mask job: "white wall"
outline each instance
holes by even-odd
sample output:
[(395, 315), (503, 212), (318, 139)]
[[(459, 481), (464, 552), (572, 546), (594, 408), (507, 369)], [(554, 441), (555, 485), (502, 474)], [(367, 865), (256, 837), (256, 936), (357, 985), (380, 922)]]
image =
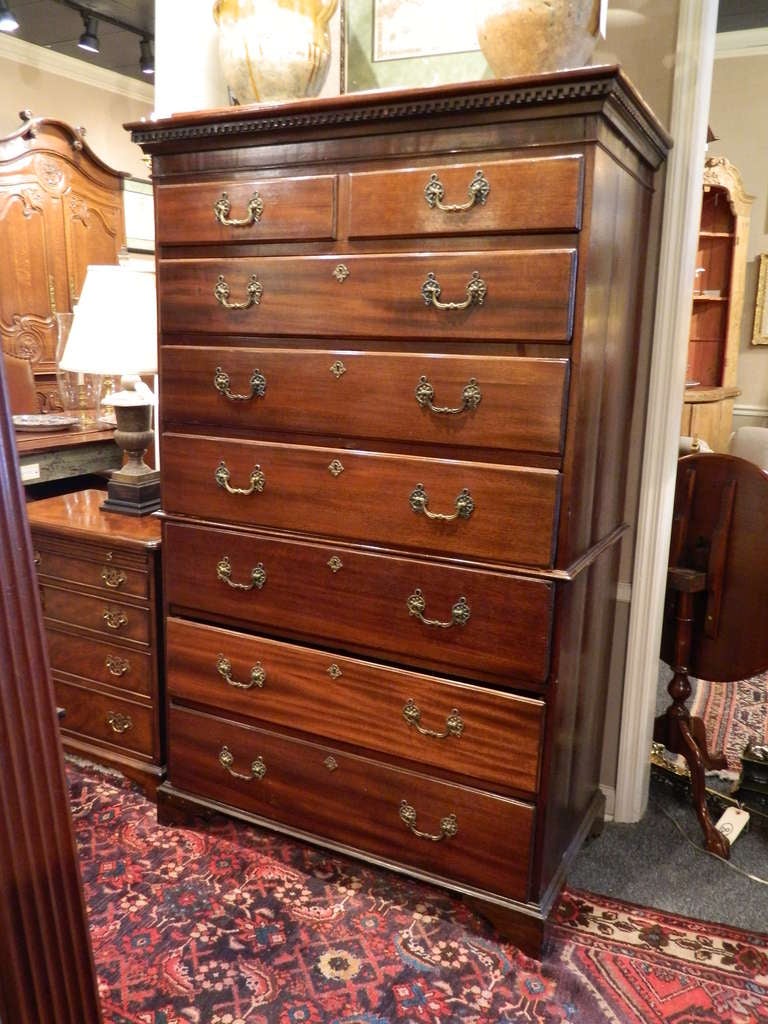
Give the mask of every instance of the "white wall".
[(86, 127), (86, 141), (97, 156), (114, 169), (142, 178), (150, 176), (140, 148), (130, 141), (130, 136), (122, 127), (123, 123), (150, 115), (153, 108), (153, 85), (89, 65), (84, 62), (26, 42), (5, 34), (0, 35), (0, 138), (8, 135), (20, 125), (19, 110), (30, 109), (34, 115), (59, 119), (75, 127)]

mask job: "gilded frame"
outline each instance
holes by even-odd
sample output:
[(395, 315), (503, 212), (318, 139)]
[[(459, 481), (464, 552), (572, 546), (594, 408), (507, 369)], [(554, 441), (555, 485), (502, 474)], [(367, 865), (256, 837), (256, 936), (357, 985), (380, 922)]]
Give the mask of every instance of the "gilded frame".
[(479, 50), (423, 56), (405, 57), (373, 61), (374, 17), (375, 7), (374, 0), (342, 0), (344, 7), (344, 60), (344, 91), (348, 93), (380, 89), (415, 88), (452, 82), (488, 79), (493, 77), (485, 58)]
[(768, 345), (768, 253), (763, 253), (759, 256), (758, 271), (758, 277), (752, 340), (752, 345)]

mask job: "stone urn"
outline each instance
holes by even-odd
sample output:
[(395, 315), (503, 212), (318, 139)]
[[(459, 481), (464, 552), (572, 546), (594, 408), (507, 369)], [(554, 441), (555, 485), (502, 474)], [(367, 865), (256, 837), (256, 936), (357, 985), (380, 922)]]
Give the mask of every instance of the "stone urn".
[(599, 26), (600, 0), (476, 0), (478, 42), (494, 75), (501, 78), (535, 74), (582, 66), (589, 62), (596, 45)]
[(217, 26), (220, 63), (232, 98), (237, 104), (278, 102), (318, 95), (327, 77), (331, 51), (331, 46), (328, 24), (336, 9), (338, 0), (214, 0), (213, 15)]

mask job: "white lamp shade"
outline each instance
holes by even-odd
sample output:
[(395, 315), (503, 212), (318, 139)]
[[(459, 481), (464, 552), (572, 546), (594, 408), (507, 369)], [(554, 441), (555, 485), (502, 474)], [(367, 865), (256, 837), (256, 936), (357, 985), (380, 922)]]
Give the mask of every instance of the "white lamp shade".
[(108, 376), (157, 374), (157, 324), (155, 278), (154, 268), (145, 270), (113, 265), (105, 266), (88, 266), (82, 293), (75, 309), (73, 322), (59, 366), (62, 370)]

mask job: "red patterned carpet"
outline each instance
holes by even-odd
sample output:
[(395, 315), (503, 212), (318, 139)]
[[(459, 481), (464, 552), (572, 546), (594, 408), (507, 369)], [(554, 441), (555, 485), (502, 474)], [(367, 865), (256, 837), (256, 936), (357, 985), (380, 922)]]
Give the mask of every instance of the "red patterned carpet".
[(500, 1024), (573, 1022), (577, 1024), (768, 1024), (768, 937), (700, 923), (580, 892), (566, 893), (558, 907), (551, 951), (542, 965), (526, 958), (445, 893), (278, 836), (222, 820), (199, 830), (158, 827), (154, 808), (137, 789), (113, 773), (79, 762), (68, 762), (71, 800), (106, 1024)]

